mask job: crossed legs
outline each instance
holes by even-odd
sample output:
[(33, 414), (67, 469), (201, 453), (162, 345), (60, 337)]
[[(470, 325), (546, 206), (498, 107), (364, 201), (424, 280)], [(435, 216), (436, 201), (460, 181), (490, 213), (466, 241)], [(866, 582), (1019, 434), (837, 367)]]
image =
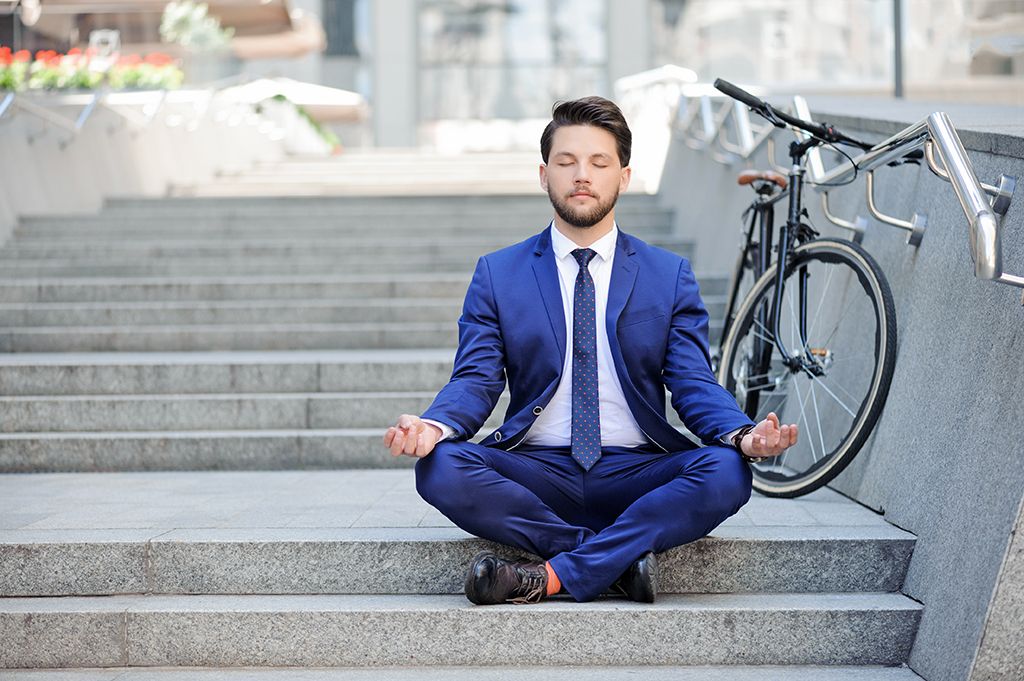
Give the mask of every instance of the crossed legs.
[(461, 441), (443, 441), (416, 465), (417, 489), (421, 496), (459, 527), (477, 536), (527, 550), (547, 560), (566, 590), (578, 601), (591, 601), (616, 580), (635, 560), (648, 551), (660, 552), (703, 537), (747, 502), (751, 492), (750, 470), (733, 449), (715, 446), (668, 454), (654, 454), (623, 448), (605, 448), (599, 461), (587, 473), (568, 455), (568, 450), (525, 447), (508, 452)]

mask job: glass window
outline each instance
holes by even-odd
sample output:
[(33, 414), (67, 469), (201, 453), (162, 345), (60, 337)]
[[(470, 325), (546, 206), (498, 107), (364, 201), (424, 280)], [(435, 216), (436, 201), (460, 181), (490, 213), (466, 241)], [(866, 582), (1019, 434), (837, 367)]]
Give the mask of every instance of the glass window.
[[(892, 96), (894, 67), (894, 25), (893, 0), (651, 0), (651, 13), (655, 63), (672, 63), (695, 70), (703, 82), (721, 77), (743, 83), (800, 88), (803, 92), (853, 90), (862, 95)], [(1024, 105), (1024, 0), (903, 0), (903, 37), (905, 97)]]
[(420, 120), (425, 122), (441, 120), (476, 120), (545, 118), (555, 100), (590, 94), (608, 94), (606, 10), (604, 1), (584, 0), (513, 0), (503, 1), (469, 0), (420, 0), (419, 9)]

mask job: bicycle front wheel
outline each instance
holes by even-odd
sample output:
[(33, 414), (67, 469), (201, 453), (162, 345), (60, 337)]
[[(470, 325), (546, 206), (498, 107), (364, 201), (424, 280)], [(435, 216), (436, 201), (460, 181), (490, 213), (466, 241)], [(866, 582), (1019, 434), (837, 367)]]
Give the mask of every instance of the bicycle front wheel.
[[(724, 345), (718, 379), (735, 396), (741, 409), (756, 423), (775, 411), (781, 422), (799, 424), (799, 442), (780, 456), (752, 465), (754, 488), (768, 497), (797, 497), (827, 484), (846, 467), (862, 447), (883, 409), (894, 370), (896, 350), (896, 319), (892, 293), (877, 263), (858, 245), (844, 240), (818, 239), (797, 247), (787, 265), (777, 329), (789, 356), (804, 356), (810, 361), (799, 367), (786, 365), (779, 350), (770, 313), (775, 295), (776, 264), (756, 282), (740, 309)], [(802, 321), (806, 326), (806, 344), (801, 333)]]

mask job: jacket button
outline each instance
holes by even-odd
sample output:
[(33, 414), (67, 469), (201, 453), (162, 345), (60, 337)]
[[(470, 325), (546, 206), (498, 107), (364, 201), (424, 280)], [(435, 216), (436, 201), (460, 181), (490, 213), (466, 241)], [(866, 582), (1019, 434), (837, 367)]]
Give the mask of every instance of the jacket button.
[(500, 442), (502, 438), (502, 435), (499, 430), (494, 433), (494, 438), (496, 442)]
[(533, 412), (534, 415), (539, 415), (543, 412), (543, 407), (538, 405), (534, 407)]

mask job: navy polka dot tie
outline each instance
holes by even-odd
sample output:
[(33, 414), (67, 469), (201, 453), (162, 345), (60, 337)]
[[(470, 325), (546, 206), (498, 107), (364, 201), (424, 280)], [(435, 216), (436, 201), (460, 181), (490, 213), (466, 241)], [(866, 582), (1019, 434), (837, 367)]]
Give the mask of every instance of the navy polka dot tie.
[(573, 316), (572, 412), (571, 454), (584, 470), (589, 471), (601, 455), (601, 434), (599, 404), (596, 337), (595, 286), (588, 269), (589, 262), (596, 254), (592, 249), (576, 249), (571, 252), (579, 264), (579, 271), (575, 282)]

